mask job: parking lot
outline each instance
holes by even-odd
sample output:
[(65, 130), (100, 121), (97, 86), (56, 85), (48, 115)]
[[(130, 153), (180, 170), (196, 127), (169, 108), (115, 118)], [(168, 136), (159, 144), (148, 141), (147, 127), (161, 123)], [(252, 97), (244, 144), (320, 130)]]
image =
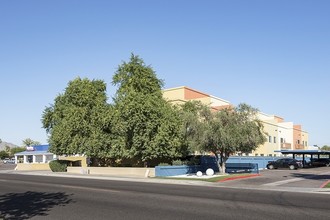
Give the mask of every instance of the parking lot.
[(5, 164), (2, 162), (0, 162), (0, 170), (11, 170), (15, 169), (16, 165), (17, 164)]
[(320, 167), (316, 168), (308, 168), (293, 170), (286, 169), (264, 170), (260, 171), (260, 176), (232, 181), (225, 182), (219, 183), (224, 186), (245, 187), (253, 187), (251, 188), (262, 187), (266, 188), (269, 187), (289, 187), (316, 188), (320, 188), (325, 182), (330, 180), (330, 167)]

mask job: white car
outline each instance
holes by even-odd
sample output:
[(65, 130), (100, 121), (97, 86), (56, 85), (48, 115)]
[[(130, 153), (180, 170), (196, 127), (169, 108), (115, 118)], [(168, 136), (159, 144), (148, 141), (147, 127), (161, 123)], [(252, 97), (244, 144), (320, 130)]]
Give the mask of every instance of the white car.
[(15, 163), (15, 159), (14, 158), (10, 158), (9, 160), (9, 158), (5, 158), (3, 161), (4, 164), (14, 164)]

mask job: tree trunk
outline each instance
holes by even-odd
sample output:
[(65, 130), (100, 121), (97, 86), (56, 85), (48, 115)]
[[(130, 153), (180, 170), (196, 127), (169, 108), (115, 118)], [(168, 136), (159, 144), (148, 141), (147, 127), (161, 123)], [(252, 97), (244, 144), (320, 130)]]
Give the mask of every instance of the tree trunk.
[(220, 173), (221, 173), (221, 167), (219, 159), (219, 155), (215, 152), (213, 152), (216, 158), (217, 165)]
[(221, 174), (225, 174), (226, 167), (225, 164), (224, 154), (225, 153), (221, 152), (221, 159), (220, 157), (221, 165)]
[[(219, 170), (221, 174), (225, 174), (226, 168), (226, 162), (229, 157), (229, 155), (223, 152), (221, 152), (218, 154), (216, 154), (216, 156), (218, 164)], [(220, 155), (220, 158), (219, 156)]]
[[(225, 174), (225, 168), (226, 170), (225, 163), (225, 157), (224, 153), (220, 152), (219, 154), (214, 152), (215, 155), (217, 160), (217, 164), (219, 169), (219, 171), (221, 174)], [(219, 156), (220, 154), (220, 158)]]

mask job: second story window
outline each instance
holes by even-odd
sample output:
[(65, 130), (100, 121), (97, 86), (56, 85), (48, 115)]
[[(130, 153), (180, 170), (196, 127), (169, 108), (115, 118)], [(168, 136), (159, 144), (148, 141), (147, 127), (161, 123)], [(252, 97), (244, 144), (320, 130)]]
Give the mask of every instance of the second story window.
[(276, 143), (276, 137), (274, 135), (273, 141), (274, 139), (274, 143)]

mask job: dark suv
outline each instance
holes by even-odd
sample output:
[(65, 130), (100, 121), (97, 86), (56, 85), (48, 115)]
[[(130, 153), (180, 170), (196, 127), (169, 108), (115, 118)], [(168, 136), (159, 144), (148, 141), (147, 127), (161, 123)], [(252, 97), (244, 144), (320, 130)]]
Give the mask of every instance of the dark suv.
[(267, 168), (270, 169), (275, 169), (288, 168), (292, 170), (297, 169), (303, 166), (302, 165), (299, 161), (295, 160), (297, 159), (287, 158), (283, 158), (275, 161), (269, 161), (267, 165)]
[(330, 158), (312, 158), (310, 162), (311, 166), (316, 167), (326, 166), (329, 167), (330, 165)]

